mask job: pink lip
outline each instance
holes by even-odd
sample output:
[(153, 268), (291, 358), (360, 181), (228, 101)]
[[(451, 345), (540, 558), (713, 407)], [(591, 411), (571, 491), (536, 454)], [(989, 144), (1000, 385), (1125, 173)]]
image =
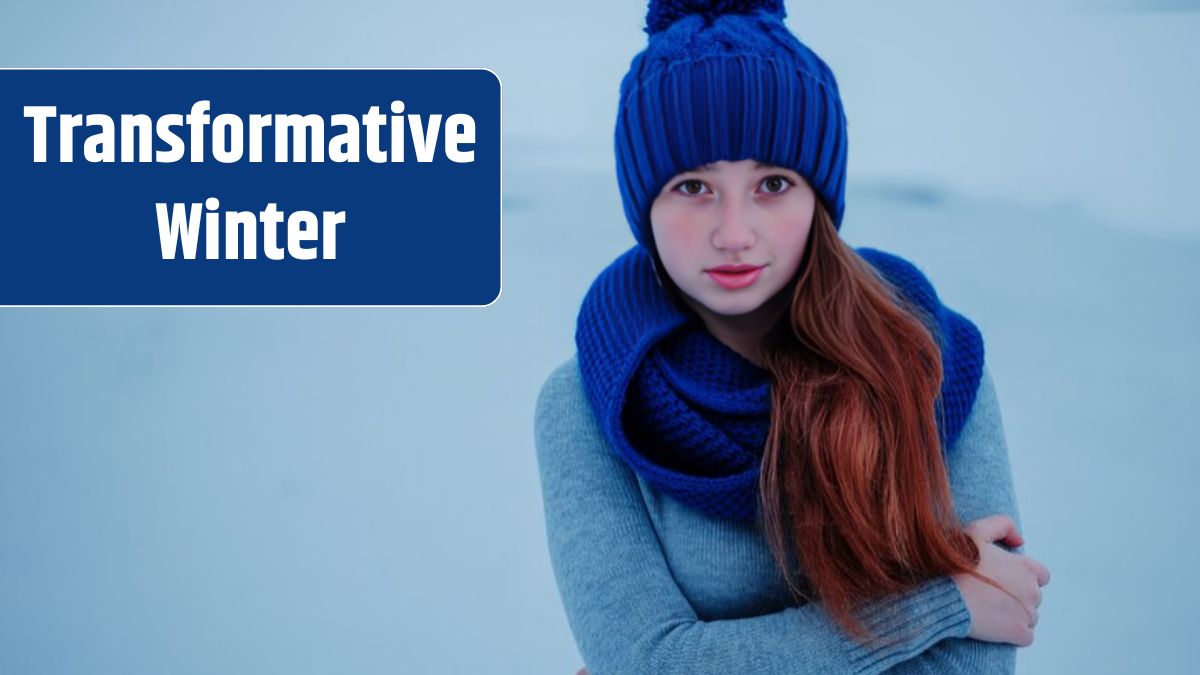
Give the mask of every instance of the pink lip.
[(718, 284), (727, 289), (739, 289), (752, 285), (761, 274), (762, 266), (744, 265), (724, 265), (706, 270), (706, 271)]

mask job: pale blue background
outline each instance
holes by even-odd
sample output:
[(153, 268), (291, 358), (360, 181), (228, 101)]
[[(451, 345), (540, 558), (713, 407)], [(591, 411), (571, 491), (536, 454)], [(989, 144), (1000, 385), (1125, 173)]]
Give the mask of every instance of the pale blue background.
[[(641, 44), (642, 2), (276, 3), (220, 0), (177, 7), (162, 2), (5, 4), (0, 10), (0, 66), (464, 66), (493, 68), (504, 82), (504, 294), (492, 307), (372, 310), (196, 309), (0, 309), (0, 674), (574, 673), (580, 664), (549, 570), (532, 442), (532, 404), (544, 375), (570, 354), (577, 303), (598, 270), (631, 243), (612, 176), (611, 134), (618, 81)], [(1200, 1), (879, 2), (791, 2), (789, 23), (837, 72), (849, 119), (850, 175), (844, 237), (911, 257), (932, 277), (946, 300), (981, 326), (1004, 413), (1029, 552), (1052, 569), (1035, 645), (1019, 652), (1020, 673), (1190, 672), (1200, 557), (1192, 520), (1200, 510), (1195, 412), (1200, 402), (1200, 289), (1191, 272), (1200, 258), (1199, 180)], [(445, 258), (453, 275), (453, 251), (396, 251)]]

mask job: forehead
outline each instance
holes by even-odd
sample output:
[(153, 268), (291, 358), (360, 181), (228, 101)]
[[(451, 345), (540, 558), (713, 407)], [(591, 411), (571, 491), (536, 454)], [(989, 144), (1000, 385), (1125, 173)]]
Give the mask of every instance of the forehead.
[[(695, 172), (700, 173), (716, 171), (717, 169), (716, 162), (713, 163), (703, 164), (684, 172), (684, 173)], [(752, 168), (756, 170), (761, 169), (784, 169), (786, 168), (758, 161), (757, 160)], [(739, 162), (733, 162), (732, 164), (736, 164)], [(750, 160), (741, 160), (745, 162)]]

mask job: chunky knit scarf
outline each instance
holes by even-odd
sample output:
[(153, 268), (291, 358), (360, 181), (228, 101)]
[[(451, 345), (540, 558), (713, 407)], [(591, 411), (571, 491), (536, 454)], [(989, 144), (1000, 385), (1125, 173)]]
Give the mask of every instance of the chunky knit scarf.
[[(594, 281), (583, 302), (577, 323), (576, 342), (583, 385), (599, 424), (618, 456), (647, 482), (685, 504), (716, 517), (754, 522), (758, 515), (758, 476), (770, 418), (770, 375), (713, 337), (693, 313), (686, 312), (670, 300), (656, 278), (649, 252), (639, 244), (617, 258)], [(969, 320), (941, 304), (932, 285), (916, 267), (900, 257), (874, 249), (858, 248), (858, 252), (911, 302), (926, 310), (941, 352), (944, 378), (937, 404), (937, 422), (944, 449), (952, 447), (973, 405), (983, 365), (983, 345), (979, 331)]]

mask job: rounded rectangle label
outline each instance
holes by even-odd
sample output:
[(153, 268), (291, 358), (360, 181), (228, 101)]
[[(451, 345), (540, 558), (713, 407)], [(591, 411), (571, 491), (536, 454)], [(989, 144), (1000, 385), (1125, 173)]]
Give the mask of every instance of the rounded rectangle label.
[(500, 81), (493, 72), (481, 69), (0, 69), (0, 181), (4, 207), (0, 219), (0, 305), (109, 306), (413, 306), (483, 306), (495, 301), (501, 290), (501, 156)]

